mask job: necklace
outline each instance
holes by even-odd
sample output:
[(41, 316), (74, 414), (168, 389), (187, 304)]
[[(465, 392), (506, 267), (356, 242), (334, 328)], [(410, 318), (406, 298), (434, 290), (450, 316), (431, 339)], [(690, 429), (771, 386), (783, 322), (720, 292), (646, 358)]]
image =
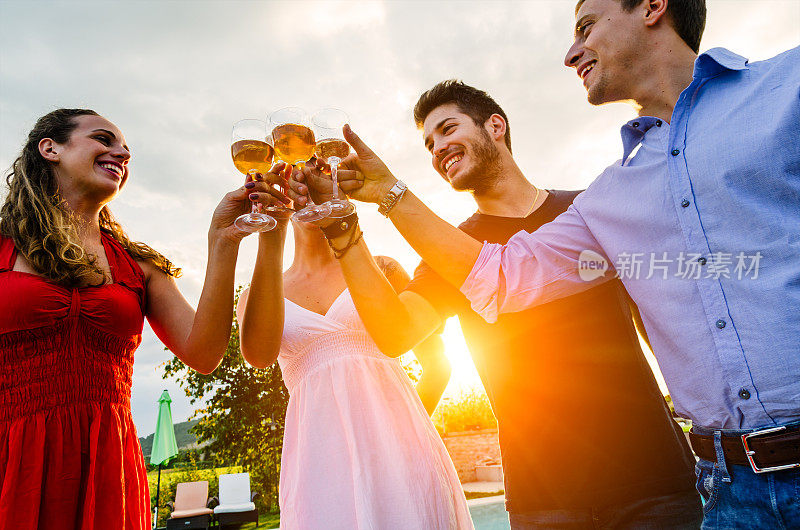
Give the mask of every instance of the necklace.
[(539, 195), (540, 195), (541, 189), (537, 188), (536, 190), (537, 190), (533, 201), (529, 209), (522, 218), (526, 218), (534, 211), (537, 204)]

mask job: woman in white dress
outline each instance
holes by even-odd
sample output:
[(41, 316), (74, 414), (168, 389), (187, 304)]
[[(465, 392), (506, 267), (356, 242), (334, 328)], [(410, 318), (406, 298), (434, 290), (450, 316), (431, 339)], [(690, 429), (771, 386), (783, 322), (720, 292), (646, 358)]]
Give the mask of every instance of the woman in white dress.
[[(285, 220), (273, 231), (260, 234), (258, 257), (250, 289), (243, 292), (237, 309), (241, 330), (241, 351), (251, 365), (263, 368), (278, 360), (290, 396), (286, 417), (279, 491), (282, 529), (369, 529), (473, 529), (459, 480), (448, 454), (421, 401), (399, 361), (381, 353), (364, 328), (351, 299), (338, 264), (319, 227), (294, 222), (295, 247), (293, 264), (282, 277), (282, 253), (286, 227)], [(440, 349), (423, 346), (415, 350), (424, 370), (421, 383), (429, 408), (435, 407), (449, 375), (434, 374)], [(275, 325), (284, 313), (283, 329)]]

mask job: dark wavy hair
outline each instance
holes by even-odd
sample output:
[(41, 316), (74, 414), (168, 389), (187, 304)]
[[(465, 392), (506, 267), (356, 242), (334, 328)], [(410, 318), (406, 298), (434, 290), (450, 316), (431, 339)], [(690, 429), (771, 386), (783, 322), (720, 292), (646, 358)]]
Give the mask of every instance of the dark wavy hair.
[(421, 128), (426, 118), (435, 108), (448, 103), (455, 103), (461, 112), (471, 117), (475, 124), (481, 126), (494, 114), (500, 115), (506, 121), (506, 129), (504, 140), (507, 147), (511, 153), (510, 125), (506, 114), (503, 110), (488, 93), (468, 85), (457, 79), (450, 79), (438, 83), (420, 96), (414, 108), (414, 119), (417, 127)]
[[(36, 272), (56, 283), (70, 287), (89, 285), (92, 279), (102, 272), (97, 265), (95, 257), (85, 251), (78, 236), (73, 213), (60, 195), (53, 165), (39, 153), (39, 142), (46, 137), (60, 144), (67, 143), (78, 124), (76, 118), (85, 115), (98, 116), (95, 111), (87, 109), (57, 109), (41, 117), (30, 132), (20, 154), (13, 163), (6, 177), (9, 192), (0, 211), (0, 233), (13, 240), (16, 248)], [(99, 213), (100, 229), (118, 241), (134, 259), (149, 262), (167, 274), (177, 277), (181, 272), (167, 258), (144, 243), (131, 241), (105, 205)]]

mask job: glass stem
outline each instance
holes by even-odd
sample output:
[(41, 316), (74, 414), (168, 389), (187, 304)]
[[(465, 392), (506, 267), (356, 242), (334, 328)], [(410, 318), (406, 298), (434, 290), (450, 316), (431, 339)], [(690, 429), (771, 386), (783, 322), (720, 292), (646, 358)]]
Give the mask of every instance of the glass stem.
[[(251, 200), (251, 215), (257, 214), (261, 213), (261, 207), (260, 203)], [(250, 169), (248, 172), (249, 180), (255, 182), (255, 176), (258, 170), (254, 169)]]
[(329, 162), (331, 170), (332, 183), (333, 187), (333, 199), (336, 200), (338, 199), (338, 165), (341, 160), (337, 157), (330, 157)]

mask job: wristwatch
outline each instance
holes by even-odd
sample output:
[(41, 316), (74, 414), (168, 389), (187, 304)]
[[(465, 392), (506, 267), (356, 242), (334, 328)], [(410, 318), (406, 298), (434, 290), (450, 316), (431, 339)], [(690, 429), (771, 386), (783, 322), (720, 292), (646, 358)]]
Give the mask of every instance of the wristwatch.
[(387, 218), (390, 211), (397, 203), (401, 199), (407, 188), (406, 184), (400, 180), (397, 180), (384, 198), (380, 201), (378, 211)]

